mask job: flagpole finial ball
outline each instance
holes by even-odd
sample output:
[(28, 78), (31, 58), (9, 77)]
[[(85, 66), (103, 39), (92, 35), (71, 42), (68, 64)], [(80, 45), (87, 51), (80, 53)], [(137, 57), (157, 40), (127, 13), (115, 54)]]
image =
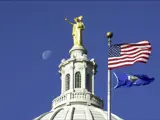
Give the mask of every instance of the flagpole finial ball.
[(106, 35), (107, 38), (112, 38), (113, 34), (112, 32), (107, 32)]

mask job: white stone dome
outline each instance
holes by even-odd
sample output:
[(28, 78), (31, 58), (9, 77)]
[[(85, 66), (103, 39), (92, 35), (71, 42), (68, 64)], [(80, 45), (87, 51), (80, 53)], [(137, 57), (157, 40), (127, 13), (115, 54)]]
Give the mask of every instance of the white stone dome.
[[(52, 108), (49, 112), (45, 113), (34, 119), (35, 120), (107, 120), (107, 112), (103, 110), (103, 100), (100, 99), (100, 98), (89, 92), (85, 92), (81, 91), (82, 92), (70, 92), (63, 94), (52, 101)], [(113, 114), (111, 114), (111, 116), (112, 120), (123, 120), (117, 116)]]
[[(100, 108), (94, 107), (95, 106), (79, 105), (72, 105), (70, 106), (65, 106), (54, 110), (48, 111), (50, 112), (45, 113), (38, 117), (33, 120), (107, 120), (107, 112)], [(113, 114), (111, 114), (111, 119), (114, 120), (124, 120), (122, 119), (117, 116)]]

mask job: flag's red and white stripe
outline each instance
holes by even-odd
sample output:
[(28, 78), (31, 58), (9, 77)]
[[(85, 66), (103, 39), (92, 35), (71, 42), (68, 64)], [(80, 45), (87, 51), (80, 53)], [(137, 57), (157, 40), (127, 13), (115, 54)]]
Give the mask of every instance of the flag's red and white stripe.
[(133, 64), (137, 62), (141, 62), (146, 63), (148, 60), (151, 53), (151, 46), (149, 42), (145, 40), (146, 41), (141, 41), (137, 43), (133, 43), (123, 44), (120, 46), (120, 56), (118, 57), (109, 57), (108, 60), (108, 68), (111, 69), (120, 67), (124, 66), (128, 66)]

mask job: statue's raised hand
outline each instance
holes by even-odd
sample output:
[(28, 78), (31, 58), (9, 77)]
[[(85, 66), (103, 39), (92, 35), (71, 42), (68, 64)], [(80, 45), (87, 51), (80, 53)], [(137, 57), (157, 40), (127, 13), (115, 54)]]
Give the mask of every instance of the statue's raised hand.
[(65, 17), (65, 19), (64, 17), (65, 21), (69, 20)]

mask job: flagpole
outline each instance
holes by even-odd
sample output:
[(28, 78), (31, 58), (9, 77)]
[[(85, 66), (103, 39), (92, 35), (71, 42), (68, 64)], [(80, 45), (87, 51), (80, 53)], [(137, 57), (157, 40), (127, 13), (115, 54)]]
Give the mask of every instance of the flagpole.
[[(107, 113), (108, 111), (108, 115), (107, 118), (108, 116), (107, 120), (111, 120), (111, 71), (108, 67), (108, 98), (107, 96), (108, 100), (108, 108)], [(111, 32), (107, 32), (106, 36), (108, 39), (108, 47), (110, 47), (111, 43), (111, 39), (113, 35), (113, 33)]]

